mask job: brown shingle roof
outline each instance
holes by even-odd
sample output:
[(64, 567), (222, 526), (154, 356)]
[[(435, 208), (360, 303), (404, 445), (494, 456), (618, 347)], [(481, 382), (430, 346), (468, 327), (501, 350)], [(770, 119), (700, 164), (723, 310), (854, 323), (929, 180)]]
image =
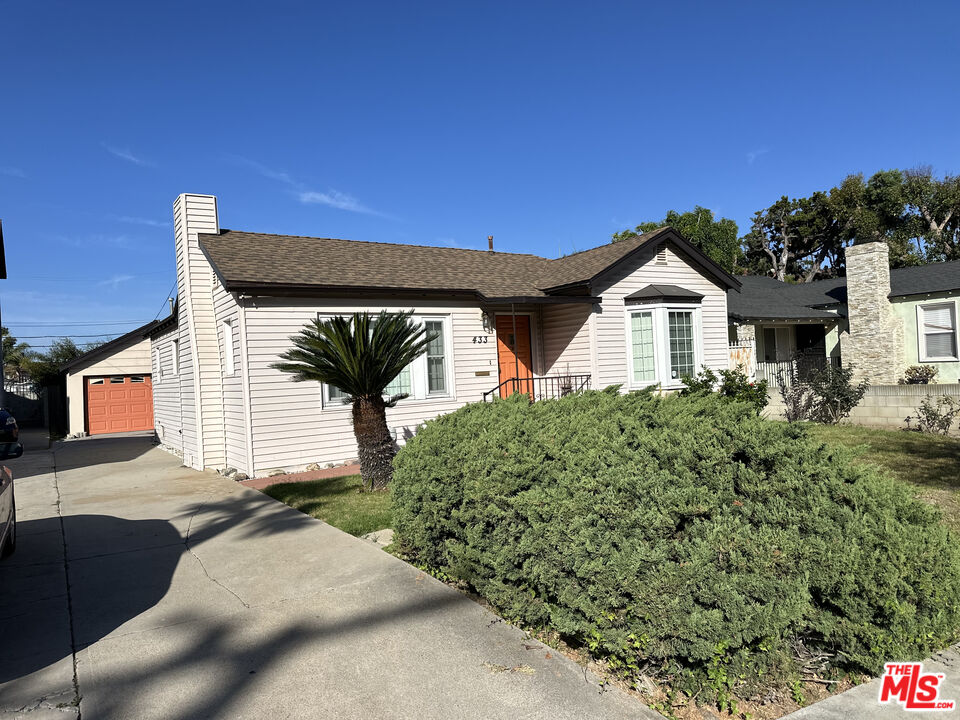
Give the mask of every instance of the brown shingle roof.
[(547, 297), (551, 289), (563, 286), (586, 285), (601, 272), (615, 264), (652, 239), (668, 233), (685, 245), (684, 241), (667, 228), (553, 260), (530, 254), (493, 252), (461, 249), (254, 233), (230, 230), (199, 236), (201, 246), (229, 290), (282, 288), (431, 291), (474, 293), (487, 298), (527, 297)]
[(643, 245), (665, 233), (670, 228), (660, 228), (653, 231), (562, 257), (552, 261), (549, 272), (542, 278), (540, 283), (545, 290), (589, 281), (627, 256)]

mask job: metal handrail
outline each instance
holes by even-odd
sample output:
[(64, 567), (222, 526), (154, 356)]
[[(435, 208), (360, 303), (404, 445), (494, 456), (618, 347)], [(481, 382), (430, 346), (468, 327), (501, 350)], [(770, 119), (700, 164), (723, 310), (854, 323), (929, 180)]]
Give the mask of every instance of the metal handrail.
[(533, 376), (526, 378), (509, 378), (503, 381), (489, 391), (483, 393), (483, 402), (487, 401), (497, 397), (506, 397), (518, 393), (528, 395), (532, 402), (540, 400), (563, 397), (590, 389), (591, 376), (587, 374), (576, 374), (578, 375)]

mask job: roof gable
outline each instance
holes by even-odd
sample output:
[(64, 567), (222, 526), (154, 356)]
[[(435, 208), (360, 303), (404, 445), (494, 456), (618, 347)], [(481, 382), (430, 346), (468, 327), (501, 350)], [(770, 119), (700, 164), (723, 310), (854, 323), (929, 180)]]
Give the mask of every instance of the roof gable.
[(103, 344), (87, 352), (60, 366), (60, 372), (67, 371), (79, 365), (87, 363), (96, 359), (119, 351), (148, 337), (154, 328), (162, 322), (154, 319), (151, 322)]

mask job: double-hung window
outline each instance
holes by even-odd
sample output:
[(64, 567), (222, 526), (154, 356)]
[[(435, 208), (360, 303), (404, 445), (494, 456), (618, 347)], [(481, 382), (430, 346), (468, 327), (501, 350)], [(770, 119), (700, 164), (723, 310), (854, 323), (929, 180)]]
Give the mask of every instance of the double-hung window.
[(702, 363), (702, 349), (700, 312), (699, 307), (682, 307), (641, 305), (627, 308), (627, 319), (629, 371), (630, 386), (636, 388), (659, 384), (664, 387), (679, 387), (683, 375), (695, 375)]
[[(425, 327), (428, 334), (432, 337), (424, 353), (405, 368), (401, 372), (384, 390), (384, 396), (404, 394), (410, 399), (419, 400), (440, 397), (449, 397), (453, 395), (451, 353), (451, 333), (449, 316), (415, 315), (412, 319), (414, 323)], [(324, 390), (324, 403), (331, 407), (342, 407), (347, 395), (337, 387), (327, 385)], [(318, 318), (325, 319), (323, 315)]]
[(922, 305), (917, 307), (919, 354), (921, 362), (935, 362), (954, 361), (958, 360), (958, 328), (956, 304), (953, 302)]

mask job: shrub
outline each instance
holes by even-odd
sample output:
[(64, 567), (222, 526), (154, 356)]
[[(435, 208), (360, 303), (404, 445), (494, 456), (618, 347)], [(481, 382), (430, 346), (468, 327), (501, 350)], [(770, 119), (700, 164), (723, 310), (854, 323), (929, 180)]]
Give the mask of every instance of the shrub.
[(960, 549), (932, 509), (871, 467), (857, 465), (807, 437), (802, 426), (763, 421), (749, 405), (706, 395), (659, 397), (648, 394), (589, 393), (530, 404), (524, 397), (474, 404), (430, 422), (398, 453), (392, 490), (397, 543), (417, 562), (470, 585), (511, 620), (560, 632), (629, 678), (649, 672), (673, 683), (675, 689), (725, 700), (734, 689), (741, 695), (757, 691), (761, 683), (798, 677), (797, 647), (828, 655), (836, 668), (878, 672), (885, 660), (920, 658), (952, 641), (960, 624)]
[(938, 369), (930, 365), (915, 365), (907, 368), (904, 374), (904, 377), (898, 380), (898, 384), (926, 384), (935, 383), (935, 379), (938, 373)]
[(768, 400), (767, 392), (768, 384), (765, 379), (758, 382), (751, 381), (741, 368), (720, 370), (719, 377), (710, 368), (705, 367), (694, 377), (683, 375), (682, 381), (686, 387), (681, 391), (680, 395), (688, 395), (708, 393), (716, 391), (720, 396), (752, 405), (758, 414), (766, 407)]
[(814, 371), (806, 383), (813, 395), (811, 419), (828, 424), (836, 424), (848, 416), (860, 401), (869, 387), (869, 383), (865, 380), (856, 385), (852, 382), (853, 369), (849, 367), (837, 367), (829, 366), (821, 370)]
[[(947, 435), (953, 425), (955, 419), (960, 413), (960, 404), (951, 396), (939, 396), (935, 404), (931, 396), (927, 395), (918, 408), (916, 419), (918, 423), (918, 428), (921, 432), (933, 434)], [(909, 426), (913, 418), (909, 415), (905, 420)]]
[(779, 386), (779, 393), (784, 404), (784, 418), (790, 423), (810, 419), (813, 413), (815, 398), (807, 384), (799, 382), (786, 383), (781, 379)]

